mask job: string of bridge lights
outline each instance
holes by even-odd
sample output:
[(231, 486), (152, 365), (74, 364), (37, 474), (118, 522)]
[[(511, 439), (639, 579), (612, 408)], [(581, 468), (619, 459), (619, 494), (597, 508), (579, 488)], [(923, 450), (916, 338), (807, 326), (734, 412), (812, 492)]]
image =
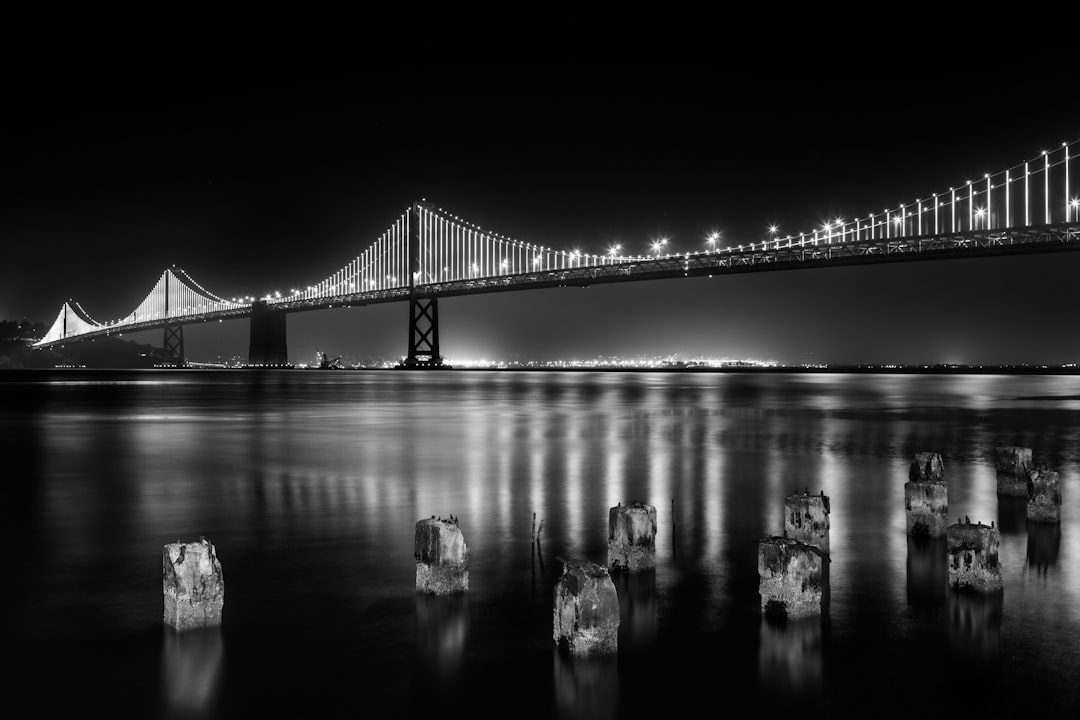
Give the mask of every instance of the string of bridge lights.
[[(917, 200), (852, 220), (828, 220), (814, 230), (778, 237), (779, 225), (767, 226), (768, 239), (748, 244), (750, 252), (819, 244), (875, 242), (894, 238), (1015, 227), (1021, 211), (1017, 204), (1022, 200), (1023, 225), (1030, 226), (1040, 218), (1045, 226), (1057, 221), (1058, 207), (1065, 223), (1080, 221), (1080, 198), (1072, 196), (1070, 179), (1073, 141), (1026, 161)], [(417, 271), (413, 279), (435, 284), (551, 270), (588, 267), (655, 259), (746, 251), (747, 245), (717, 247), (722, 234), (715, 230), (706, 234), (707, 251), (661, 254), (671, 240), (665, 235), (650, 241), (651, 255), (621, 255), (622, 243), (610, 244), (605, 255), (585, 254), (579, 249), (561, 251), (516, 239), (484, 228), (441, 207), (433, 210), (423, 199), (418, 206), (420, 253), (430, 268)], [(356, 294), (407, 289), (411, 260), (408, 256), (413, 210), (409, 207), (363, 253), (320, 282), (284, 296), (278, 290), (260, 298), (271, 303), (344, 297)], [(187, 272), (173, 265), (162, 276), (136, 309), (124, 318), (103, 323), (96, 321), (73, 299), (66, 302), (43, 343), (77, 334), (135, 324), (198, 309), (207, 312), (246, 307), (257, 300), (253, 295), (223, 299), (196, 282)], [(1051, 202), (1051, 171), (1063, 168), (1063, 205)], [(179, 303), (169, 302), (170, 277), (177, 282), (173, 292), (184, 299)], [(68, 309), (75, 317), (75, 329), (68, 328)], [(998, 222), (994, 222), (995, 190), (997, 194)], [(1038, 174), (1044, 175), (1039, 189)]]
[[(1032, 226), (1033, 220), (1031, 177), (1043, 173), (1042, 204), (1042, 223), (1048, 225), (1055, 221), (1051, 203), (1050, 173), (1054, 168), (1063, 167), (1064, 184), (1062, 221), (1067, 222), (1080, 220), (1080, 198), (1073, 196), (1070, 189), (1070, 164), (1075, 155), (1070, 154), (1070, 147), (1079, 141), (1062, 142), (1060, 152), (1044, 150), (1036, 159), (1021, 162), (1001, 171), (986, 174), (978, 181), (968, 180), (958, 187), (950, 186), (947, 191), (933, 193), (929, 198), (923, 198), (866, 216), (867, 224), (863, 226), (861, 217), (849, 222), (841, 218), (824, 222), (821, 228), (799, 234), (799, 245), (818, 244), (823, 239), (829, 244), (838, 236), (840, 242), (847, 242), (851, 234), (855, 242), (907, 237), (912, 229), (917, 236), (930, 233), (929, 221), (923, 228), (924, 217), (933, 211), (933, 234), (992, 229), (996, 227), (1013, 227), (1014, 200), (1010, 197), (1013, 184), (1023, 181), (1024, 226)], [(1004, 221), (993, 225), (993, 191), (1004, 189)], [(771, 237), (762, 243), (763, 250), (771, 242), (793, 244), (794, 235), (776, 238), (778, 227), (772, 224), (768, 229)], [(962, 213), (958, 221), (957, 210), (967, 201), (967, 224), (965, 229)], [(947, 224), (940, 215), (943, 208), (948, 208)], [(985, 205), (975, 207), (980, 198), (985, 198)], [(1022, 169), (1022, 174), (1013, 177), (1013, 172)], [(1041, 167), (1030, 168), (1041, 159)], [(993, 179), (1001, 176), (1002, 180), (996, 184)], [(985, 188), (980, 188), (982, 180), (986, 181)], [(1052, 161), (1052, 155), (1060, 155)]]

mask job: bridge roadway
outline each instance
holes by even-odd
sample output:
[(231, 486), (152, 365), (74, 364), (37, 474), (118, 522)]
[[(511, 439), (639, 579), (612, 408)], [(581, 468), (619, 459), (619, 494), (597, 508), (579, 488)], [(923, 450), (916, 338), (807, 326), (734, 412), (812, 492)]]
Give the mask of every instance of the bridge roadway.
[[(1080, 250), (1080, 221), (1064, 224), (1023, 227), (1010, 230), (979, 231), (833, 243), (780, 239), (712, 251), (631, 259), (617, 259), (605, 264), (415, 285), (416, 297), (443, 297), (558, 287), (585, 287), (597, 284), (743, 273), (924, 260), (969, 258)], [(295, 312), (410, 300), (414, 288), (404, 287), (347, 294), (332, 297), (298, 300), (284, 298), (267, 303), (268, 309)], [(161, 328), (172, 325), (251, 317), (253, 305), (236, 308), (109, 327), (60, 340), (42, 347), (112, 335)]]

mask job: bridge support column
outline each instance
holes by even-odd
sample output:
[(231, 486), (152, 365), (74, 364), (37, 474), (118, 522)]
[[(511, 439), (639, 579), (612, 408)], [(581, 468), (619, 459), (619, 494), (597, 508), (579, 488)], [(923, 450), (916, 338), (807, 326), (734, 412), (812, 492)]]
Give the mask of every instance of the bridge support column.
[(416, 283), (421, 273), (420, 261), (422, 242), (422, 225), (424, 220), (421, 211), (430, 209), (431, 205), (423, 202), (415, 202), (410, 209), (408, 241), (410, 300), (409, 303), (409, 337), (407, 358), (398, 367), (404, 369), (439, 369), (447, 367), (444, 363), (439, 351), (438, 326), (438, 296), (425, 297), (417, 296)]
[(263, 367), (279, 367), (288, 365), (288, 358), (286, 338), (286, 315), (284, 311), (269, 308), (265, 301), (256, 301), (253, 305), (250, 326), (248, 365)]
[(164, 330), (164, 338), (163, 347), (166, 360), (177, 367), (183, 367), (185, 364), (185, 358), (183, 328), (183, 324), (178, 323), (174, 324), (166, 324)]
[(439, 351), (438, 328), (438, 297), (419, 298), (414, 295), (409, 302), (410, 309), (408, 354), (403, 364), (405, 369), (435, 369), (445, 367)]

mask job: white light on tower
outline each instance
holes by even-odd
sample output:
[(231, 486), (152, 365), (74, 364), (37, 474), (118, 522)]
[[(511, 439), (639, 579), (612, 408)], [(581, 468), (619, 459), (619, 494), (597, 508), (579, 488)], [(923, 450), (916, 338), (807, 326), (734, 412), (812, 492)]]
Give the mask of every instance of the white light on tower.
[(1067, 223), (1069, 214), (1070, 187), (1069, 164), (1070, 158), (1069, 156), (1068, 143), (1063, 142), (1064, 152), (1065, 176), (1065, 193), (1064, 197), (1066, 202), (1065, 214)]

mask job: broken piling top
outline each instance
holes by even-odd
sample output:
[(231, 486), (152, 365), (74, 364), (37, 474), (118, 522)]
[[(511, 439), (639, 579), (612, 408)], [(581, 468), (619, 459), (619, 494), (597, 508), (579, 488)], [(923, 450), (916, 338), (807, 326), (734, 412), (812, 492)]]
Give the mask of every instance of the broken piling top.
[(607, 568), (584, 560), (559, 558), (563, 565), (563, 573), (554, 587), (553, 640), (561, 648), (568, 650), (571, 655), (584, 655), (616, 652), (618, 645), (618, 632), (620, 621), (620, 610), (617, 592)]
[(224, 591), (223, 572), (213, 544), (201, 536), (198, 541), (185, 543), (179, 541), (165, 545), (163, 549), (163, 567), (164, 623), (178, 630), (186, 630), (220, 625), (223, 606)]
[(789, 537), (773, 536), (759, 540), (758, 551), (759, 591), (762, 610), (769, 615), (780, 615), (794, 618), (820, 614), (822, 609), (822, 599), (827, 579), (828, 555), (819, 548)]
[(1043, 465), (1039, 465), (1030, 472), (1028, 480), (1028, 501), (1026, 511), (1027, 519), (1040, 522), (1056, 522), (1060, 520), (1060, 507), (1062, 502), (1061, 489), (1058, 473), (1050, 470)]
[(917, 452), (909, 468), (909, 482), (930, 482), (941, 483), (945, 482), (943, 471), (943, 463), (940, 454), (935, 452)]
[(943, 463), (940, 454), (935, 452), (916, 452), (909, 469), (909, 479), (905, 486), (905, 505), (908, 534), (918, 536), (943, 537), (947, 531), (947, 485), (944, 478)]
[(447, 594), (468, 589), (468, 570), (469, 552), (456, 518), (446, 519), (431, 517), (416, 522), (414, 540), (414, 555), (416, 562), (416, 591), (438, 594)]
[(1015, 446), (996, 446), (995, 451), (995, 462), (997, 471), (1015, 474), (1020, 474), (1030, 471), (1032, 464), (1032, 452), (1030, 448)]
[(1032, 468), (1032, 452), (1030, 448), (1011, 446), (997, 446), (995, 450), (995, 459), (998, 494), (1004, 495), (1023, 496), (1027, 494), (1027, 481)]
[(657, 526), (656, 508), (641, 502), (633, 502), (628, 505), (619, 505), (609, 509), (609, 532), (608, 565), (611, 569), (625, 570), (633, 572), (655, 567), (655, 541)]
[(807, 489), (802, 492), (797, 492), (785, 498), (785, 523), (784, 532), (785, 536), (817, 547), (825, 553), (829, 554), (829, 528), (830, 500), (822, 491), (814, 495)]
[(947, 528), (948, 495), (946, 482), (924, 481), (910, 481), (905, 484), (905, 505), (908, 534), (916, 536), (942, 537), (946, 535)]
[(949, 585), (957, 589), (970, 589), (982, 592), (991, 592), (1002, 589), (1002, 579), (998, 554), (1000, 542), (1000, 531), (992, 524), (988, 526), (978, 522), (972, 523), (965, 520), (948, 526), (947, 533)]

